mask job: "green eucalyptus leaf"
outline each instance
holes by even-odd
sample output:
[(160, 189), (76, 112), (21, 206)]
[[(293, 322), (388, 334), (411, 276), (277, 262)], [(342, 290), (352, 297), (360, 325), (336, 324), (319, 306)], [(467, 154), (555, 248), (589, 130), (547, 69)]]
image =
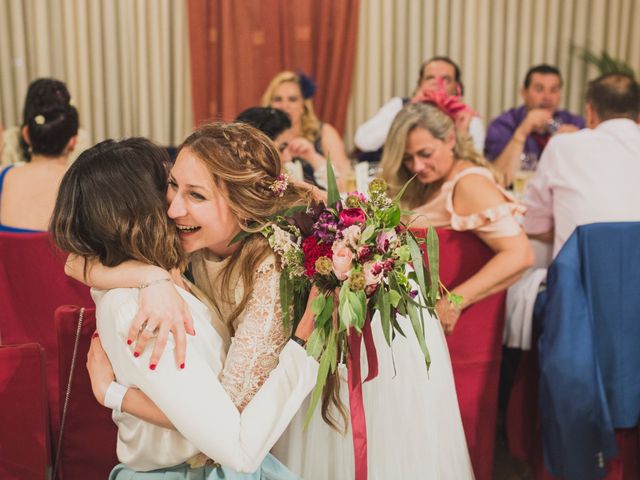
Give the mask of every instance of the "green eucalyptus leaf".
[(401, 298), (401, 295), (395, 290), (390, 290), (387, 294), (389, 303), (395, 308), (397, 308)]
[(425, 363), (428, 371), (431, 363), (430, 356), (426, 343), (424, 331), (424, 327), (421, 321), (420, 315), (416, 306), (410, 303), (407, 303), (407, 309), (412, 326), (420, 347), (425, 359)]
[(326, 302), (326, 298), (324, 295), (320, 294), (313, 300), (311, 305), (311, 309), (315, 317), (319, 317), (323, 310), (325, 306)]
[(380, 312), (381, 320), (381, 324), (384, 336), (386, 341), (389, 346), (391, 346), (391, 306), (389, 297), (388, 293), (381, 288), (379, 288), (377, 295), (377, 299), (378, 309)]
[(334, 348), (333, 353), (335, 357), (335, 340), (333, 335), (330, 335), (328, 343), (320, 359), (320, 363), (316, 383), (311, 396), (310, 404), (305, 416), (304, 425), (305, 432), (320, 398), (330, 370), (332, 360), (331, 357), (331, 345), (333, 342)]
[(432, 226), (430, 226), (427, 235), (427, 257), (429, 265), (430, 281), (429, 297), (425, 296), (430, 302), (434, 306), (439, 294), (439, 242), (437, 234)]
[(334, 207), (340, 199), (340, 196), (335, 175), (332, 163), (330, 159), (330, 155), (328, 153), (326, 157), (327, 163), (327, 196), (328, 206)]
[(321, 329), (315, 329), (311, 334), (308, 339), (306, 345), (306, 350), (308, 354), (314, 358), (318, 359), (321, 355), (324, 344), (324, 336)]
[(371, 224), (369, 224), (364, 230), (361, 235), (361, 238), (360, 243), (363, 243), (369, 240), (375, 233), (376, 229), (375, 225)]
[(383, 220), (386, 229), (394, 228), (400, 223), (401, 217), (401, 210), (397, 204), (394, 204), (388, 208), (384, 210)]

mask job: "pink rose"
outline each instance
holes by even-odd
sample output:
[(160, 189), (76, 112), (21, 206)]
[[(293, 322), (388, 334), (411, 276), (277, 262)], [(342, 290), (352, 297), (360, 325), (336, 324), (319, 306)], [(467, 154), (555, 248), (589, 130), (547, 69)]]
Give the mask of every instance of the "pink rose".
[(333, 254), (332, 258), (333, 266), (333, 270), (338, 280), (343, 281), (347, 278), (351, 270), (354, 253), (343, 241), (336, 241), (333, 245), (332, 250)]
[(363, 266), (363, 271), (366, 285), (370, 286), (379, 284), (382, 279), (383, 274), (384, 270), (383, 265), (379, 262), (375, 261), (366, 262)]
[(366, 217), (365, 212), (360, 208), (348, 208), (341, 211), (339, 215), (339, 223), (341, 226), (348, 227), (358, 224), (364, 224)]
[(385, 231), (378, 234), (376, 241), (376, 245), (379, 253), (385, 254), (390, 250), (394, 249), (397, 245), (398, 239), (396, 232), (392, 228), (392, 230)]

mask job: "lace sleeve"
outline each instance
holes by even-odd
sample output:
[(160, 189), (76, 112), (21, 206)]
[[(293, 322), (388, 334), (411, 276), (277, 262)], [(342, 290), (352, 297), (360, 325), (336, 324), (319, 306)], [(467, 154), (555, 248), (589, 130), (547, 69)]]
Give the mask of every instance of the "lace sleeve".
[(279, 273), (276, 268), (273, 257), (262, 264), (258, 269), (254, 280), (253, 291), (238, 323), (225, 363), (221, 378), (222, 384), (238, 409), (242, 411), (266, 380), (270, 373), (278, 365), (278, 357), (288, 338), (284, 331), (281, 314), (279, 290)]

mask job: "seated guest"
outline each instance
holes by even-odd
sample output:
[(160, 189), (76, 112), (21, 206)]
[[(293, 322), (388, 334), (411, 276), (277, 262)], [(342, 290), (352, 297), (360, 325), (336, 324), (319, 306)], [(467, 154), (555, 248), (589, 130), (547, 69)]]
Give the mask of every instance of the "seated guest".
[(33, 111), (22, 130), (23, 137), (29, 146), (30, 157), (27, 163), (7, 166), (0, 174), (0, 231), (23, 232), (47, 230), (60, 182), (68, 167), (68, 158), (75, 146), (78, 129), (78, 114), (76, 109), (69, 105), (58, 105)]
[[(5, 147), (0, 153), (0, 165), (4, 166), (22, 162), (29, 162), (31, 155), (28, 144), (24, 139), (22, 131), (27, 124), (28, 120), (44, 109), (59, 106), (64, 107), (70, 105), (71, 97), (66, 85), (61, 81), (50, 78), (42, 78), (33, 81), (29, 86), (24, 103), (22, 125), (8, 128), (4, 132), (3, 136)], [(79, 129), (75, 148), (68, 158), (70, 164), (81, 152), (90, 146), (89, 134), (84, 130)]]
[[(463, 87), (460, 68), (450, 58), (443, 56), (436, 56), (424, 62), (420, 70), (416, 88), (411, 98), (393, 97), (369, 120), (357, 128), (354, 140), (356, 147), (363, 152), (375, 152), (381, 149), (384, 144), (392, 122), (397, 113), (401, 110), (403, 105), (410, 102), (414, 103), (422, 100), (425, 91), (433, 91), (443, 86), (447, 94), (463, 96)], [(460, 132), (465, 132), (472, 136), (474, 147), (481, 152), (484, 145), (484, 127), (480, 118), (469, 113), (458, 118), (457, 127)], [(380, 158), (381, 150), (375, 156), (364, 155), (363, 160), (376, 160)]]
[[(483, 157), (474, 149), (470, 139), (457, 133), (453, 116), (441, 106), (420, 103), (407, 105), (399, 112), (392, 124), (382, 158), (382, 177), (387, 183), (392, 194), (396, 194), (406, 182), (413, 178), (406, 189), (401, 202), (404, 209), (413, 210), (410, 227), (444, 227), (460, 231), (470, 231), (496, 253), (481, 269), (464, 281), (450, 288), (451, 292), (462, 297), (462, 304), (454, 305), (445, 295), (437, 301), (436, 311), (446, 333), (451, 334), (450, 342), (475, 346), (471, 350), (458, 348), (450, 351), (462, 418), (476, 478), (484, 480), (492, 477), (484, 462), (485, 451), (475, 432), (481, 431), (488, 441), (493, 442), (496, 421), (487, 423), (484, 418), (495, 418), (497, 410), (497, 385), (495, 364), (499, 363), (501, 351), (495, 348), (495, 339), (501, 335), (502, 322), (491, 323), (489, 331), (468, 327), (474, 317), (467, 317), (465, 327), (454, 331), (463, 309), (508, 287), (533, 262), (532, 253), (526, 236), (514, 216), (522, 211), (522, 207), (513, 201), (512, 197), (497, 184)], [(469, 388), (469, 376), (483, 379), (481, 388)], [(474, 340), (466, 339), (470, 331)]]
[[(457, 133), (453, 118), (432, 104), (413, 104), (404, 106), (392, 124), (382, 159), (382, 176), (389, 186), (391, 194), (396, 194), (408, 180), (416, 176), (406, 189), (402, 200), (403, 208), (413, 210), (412, 227), (433, 226), (472, 231), (496, 253), (490, 262), (477, 274), (455, 288), (453, 292), (464, 297), (462, 308), (503, 289), (515, 281), (517, 277), (532, 261), (530, 248), (526, 236), (513, 215), (522, 212), (522, 208), (497, 184), (483, 157), (474, 150), (471, 141)], [(441, 299), (438, 308), (445, 330), (452, 331), (460, 311), (454, 311), (445, 299)]]
[(288, 147), (292, 157), (302, 161), (305, 179), (309, 182), (324, 188), (326, 184), (326, 161), (325, 156), (329, 156), (338, 177), (346, 178), (349, 174), (351, 169), (350, 163), (345, 153), (343, 141), (334, 127), (327, 123), (321, 122), (315, 115), (311, 98), (315, 95), (316, 86), (305, 74), (284, 71), (273, 77), (262, 98), (262, 105), (280, 109), (287, 113), (291, 119), (293, 139), (289, 142)]
[(562, 79), (559, 69), (543, 64), (530, 68), (525, 77), (524, 84), (520, 92), (525, 105), (505, 111), (490, 122), (488, 129), (484, 149), (484, 153), (487, 159), (494, 163), (496, 169), (504, 175), (504, 183), (510, 186), (517, 170), (535, 170), (541, 153), (553, 134), (573, 132), (585, 127), (583, 118), (567, 111), (558, 109), (561, 101), (562, 87)]
[(278, 150), (282, 164), (286, 168), (289, 175), (296, 181), (303, 181), (303, 167), (299, 160), (293, 160), (289, 147), (289, 143), (293, 138), (291, 129), (292, 125), (289, 116), (283, 111), (277, 108), (265, 107), (252, 107), (243, 111), (236, 117), (235, 121), (248, 124), (256, 128), (266, 134), (275, 144)]
[(587, 128), (576, 133), (553, 138), (544, 152), (535, 175), (529, 185), (525, 199), (528, 210), (525, 217), (524, 228), (530, 236), (553, 244), (554, 257), (577, 226), (597, 222), (640, 221), (640, 189), (637, 184), (640, 177), (640, 126), (636, 123), (640, 106), (640, 92), (638, 83), (631, 77), (623, 74), (608, 74), (591, 81), (586, 92), (586, 108)]

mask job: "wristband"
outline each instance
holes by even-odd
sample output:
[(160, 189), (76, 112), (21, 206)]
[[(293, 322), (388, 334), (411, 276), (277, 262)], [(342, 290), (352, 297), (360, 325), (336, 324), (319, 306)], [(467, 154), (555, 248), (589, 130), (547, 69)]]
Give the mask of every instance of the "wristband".
[(148, 282), (144, 283), (140, 283), (138, 287), (139, 289), (143, 289), (166, 281), (172, 281), (172, 279), (170, 278), (161, 278)]
[(299, 344), (300, 346), (304, 348), (306, 344), (306, 341), (295, 335), (292, 335), (291, 339), (295, 342)]
[(105, 396), (104, 403), (105, 407), (121, 412), (122, 404), (123, 399), (128, 389), (128, 388), (114, 381), (112, 381), (106, 391)]

